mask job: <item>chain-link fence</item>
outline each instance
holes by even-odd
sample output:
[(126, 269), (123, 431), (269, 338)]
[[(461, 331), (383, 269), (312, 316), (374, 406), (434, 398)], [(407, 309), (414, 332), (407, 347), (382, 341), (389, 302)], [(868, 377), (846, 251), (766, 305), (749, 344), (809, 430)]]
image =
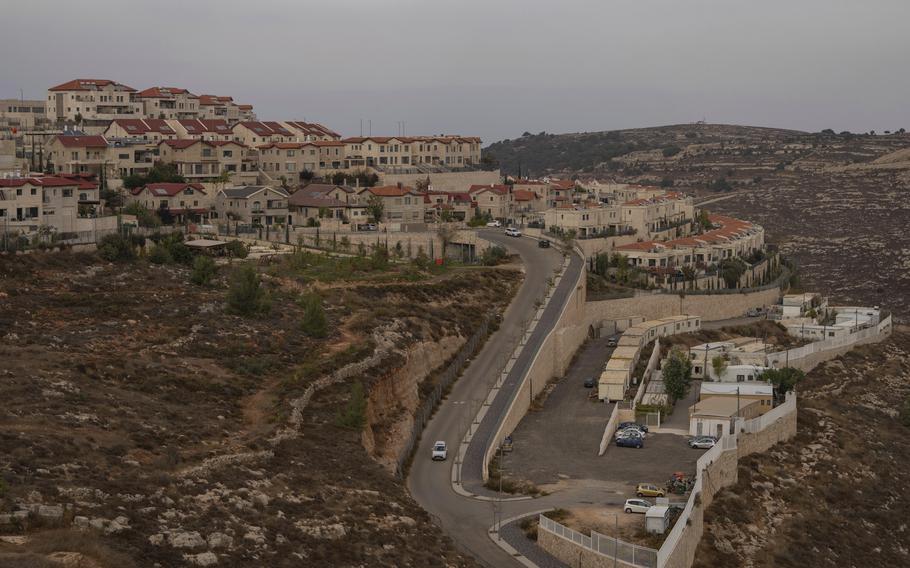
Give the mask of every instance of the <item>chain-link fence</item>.
[(657, 567), (657, 550), (636, 545), (592, 531), (589, 537), (542, 515), (539, 518), (539, 528), (565, 539), (594, 553), (632, 565), (650, 568)]

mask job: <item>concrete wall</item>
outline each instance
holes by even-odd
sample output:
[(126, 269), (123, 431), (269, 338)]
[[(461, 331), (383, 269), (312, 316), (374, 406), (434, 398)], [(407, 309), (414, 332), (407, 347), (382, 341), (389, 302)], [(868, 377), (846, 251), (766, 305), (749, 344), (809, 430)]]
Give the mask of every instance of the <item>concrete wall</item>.
[(428, 176), (434, 191), (454, 191), (465, 192), (473, 185), (484, 185), (497, 184), (501, 182), (501, 175), (499, 170), (492, 171), (469, 171), (461, 172), (400, 174), (380, 173), (380, 185), (395, 185), (399, 183), (406, 186), (416, 187), (417, 182), (425, 182)]
[(635, 568), (635, 566), (617, 559), (615, 563), (613, 558), (599, 553), (568, 540), (540, 527), (538, 531), (538, 537), (537, 544), (544, 550), (568, 566), (575, 568), (612, 568), (616, 566), (626, 568)]
[(777, 368), (789, 366), (808, 372), (815, 368), (818, 364), (844, 354), (856, 346), (872, 343), (877, 343), (890, 336), (893, 328), (892, 317), (888, 316), (875, 326), (860, 330), (847, 336), (837, 337), (821, 341), (810, 343), (804, 346), (768, 355), (768, 360), (772, 366)]
[(768, 290), (741, 294), (701, 294), (687, 295), (682, 299), (676, 294), (652, 294), (620, 299), (595, 301), (586, 303), (585, 314), (586, 320), (591, 323), (607, 319), (620, 319), (635, 316), (641, 316), (648, 320), (679, 314), (698, 315), (705, 321), (720, 320), (743, 316), (749, 308), (760, 307), (776, 303), (780, 296), (780, 291), (776, 288)]

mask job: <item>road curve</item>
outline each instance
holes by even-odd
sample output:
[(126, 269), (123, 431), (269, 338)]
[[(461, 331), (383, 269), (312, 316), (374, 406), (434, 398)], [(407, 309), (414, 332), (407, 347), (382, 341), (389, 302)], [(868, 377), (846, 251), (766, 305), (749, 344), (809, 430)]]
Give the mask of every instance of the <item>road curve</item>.
[[(451, 485), (452, 460), (478, 407), (477, 403), (487, 397), (491, 375), (499, 374), (504, 352), (508, 352), (521, 332), (521, 325), (536, 311), (535, 304), (546, 293), (548, 281), (562, 262), (562, 255), (557, 250), (539, 248), (536, 240), (525, 238), (510, 238), (497, 231), (480, 231), (482, 237), (507, 247), (520, 255), (525, 271), (525, 278), (516, 296), (505, 313), (499, 330), (490, 337), (453, 388), (423, 432), (407, 481), (409, 491), (422, 507), (438, 518), (446, 532), (466, 551), (490, 566), (519, 565), (516, 561), (489, 538), (487, 532), (493, 521), (493, 504), (456, 494)], [(498, 422), (517, 386), (517, 375), (521, 366), (516, 361), (515, 370), (507, 379), (477, 432), (466, 456), (462, 474), (464, 480), (479, 484), (482, 449)], [(582, 260), (573, 254), (571, 263), (520, 357), (530, 357), (522, 364), (526, 368), (540, 344), (553, 327), (572, 289), (582, 264)], [(553, 496), (532, 500), (503, 503), (502, 514), (504, 518), (551, 507), (566, 500), (572, 501), (580, 497), (564, 493), (558, 499)], [(429, 459), (432, 443), (444, 439), (449, 447), (450, 461), (434, 462)]]

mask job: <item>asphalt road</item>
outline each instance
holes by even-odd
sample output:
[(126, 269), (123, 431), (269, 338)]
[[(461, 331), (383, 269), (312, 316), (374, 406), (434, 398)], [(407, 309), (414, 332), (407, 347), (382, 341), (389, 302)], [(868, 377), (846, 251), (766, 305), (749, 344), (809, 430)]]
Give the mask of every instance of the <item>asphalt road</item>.
[[(546, 292), (548, 280), (562, 263), (562, 255), (554, 248), (540, 249), (534, 239), (505, 237), (501, 231), (481, 231), (483, 237), (506, 246), (520, 255), (526, 271), (525, 279), (515, 298), (506, 311), (499, 330), (492, 335), (455, 385), (423, 432), (408, 478), (409, 491), (418, 503), (438, 519), (448, 534), (453, 537), (460, 547), (491, 566), (517, 565), (516, 561), (490, 540), (486, 532), (493, 522), (492, 503), (457, 495), (451, 485), (452, 460), (469, 423), (478, 409), (476, 401), (486, 398), (491, 377), (499, 373), (504, 353), (510, 351), (521, 331), (521, 326), (536, 310), (534, 305)], [(539, 344), (555, 323), (581, 267), (581, 260), (575, 257), (515, 367), (516, 371), (529, 363)], [(515, 379), (511, 374), (474, 437), (479, 449), (489, 437), (514, 391)], [(503, 502), (502, 518), (556, 506), (565, 499), (572, 500), (575, 496), (563, 493), (558, 500), (552, 496), (534, 500)], [(450, 448), (450, 460), (443, 462), (430, 461), (432, 443), (437, 440), (445, 440)], [(466, 461), (462, 470), (464, 480), (480, 478), (479, 460)]]

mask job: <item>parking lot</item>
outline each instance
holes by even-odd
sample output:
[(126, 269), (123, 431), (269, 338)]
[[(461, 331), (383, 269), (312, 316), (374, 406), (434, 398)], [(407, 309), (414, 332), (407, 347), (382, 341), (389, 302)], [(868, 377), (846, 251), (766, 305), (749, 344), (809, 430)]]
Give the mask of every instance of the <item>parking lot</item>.
[(695, 463), (703, 451), (689, 448), (686, 434), (689, 397), (680, 403), (665, 425), (671, 433), (649, 433), (642, 449), (616, 447), (612, 442), (604, 456), (597, 455), (604, 428), (614, 405), (592, 401), (587, 397), (592, 390), (582, 386), (586, 378), (599, 375), (612, 350), (606, 347), (608, 338), (600, 338), (587, 343), (565, 377), (559, 381), (544, 403), (543, 409), (527, 414), (513, 434), (513, 451), (504, 458), (504, 468), (507, 476), (527, 480), (544, 489), (551, 491), (567, 488), (580, 479), (586, 486), (607, 489), (618, 500), (633, 497), (634, 486), (641, 482), (654, 483), (662, 488), (673, 472), (682, 471), (689, 475), (694, 473)]

